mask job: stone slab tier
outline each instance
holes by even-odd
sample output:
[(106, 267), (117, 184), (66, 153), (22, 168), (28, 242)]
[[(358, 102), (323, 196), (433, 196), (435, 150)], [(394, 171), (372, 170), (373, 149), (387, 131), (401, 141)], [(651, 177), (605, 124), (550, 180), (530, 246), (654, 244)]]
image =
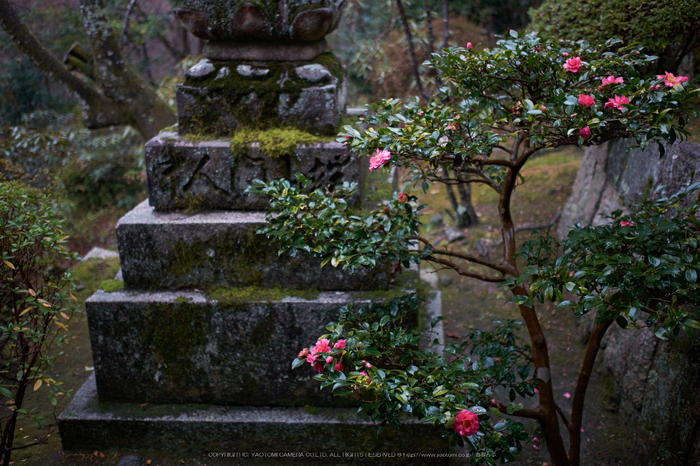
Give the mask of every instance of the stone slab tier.
[(326, 323), (337, 320), (340, 308), (350, 302), (367, 302), (371, 299), (388, 299), (388, 293), (328, 292), (295, 294), (289, 290), (251, 289), (232, 289), (228, 292), (207, 294), (200, 292), (97, 292), (86, 301), (86, 306), (96, 378), (100, 402), (164, 403), (206, 403), (228, 405), (269, 406), (322, 406), (357, 405), (358, 400), (351, 397), (333, 397), (328, 390), (319, 391), (318, 383), (312, 379), (314, 372), (309, 364), (292, 371), (291, 363), (301, 349), (315, 344), (317, 338), (324, 333)]
[(433, 465), (448, 464), (448, 445), (432, 425), (407, 420), (398, 432), (389, 426), (378, 436), (377, 427), (367, 416), (358, 415), (355, 408), (312, 408), (229, 407), (205, 405), (146, 405), (98, 402), (95, 380), (92, 375), (75, 395), (69, 406), (59, 417), (59, 429), (65, 451), (90, 451), (114, 448), (126, 450), (153, 450), (184, 454), (190, 457), (201, 455), (201, 462), (214, 465), (223, 464), (380, 464), (429, 464)]
[[(361, 161), (344, 146), (336, 141), (311, 144), (300, 144), (288, 155), (269, 155), (260, 150), (258, 142), (241, 149), (233, 149), (230, 140), (222, 139), (197, 142), (180, 136), (176, 133), (167, 131), (161, 133), (146, 144), (145, 155), (150, 205), (161, 210), (176, 209), (204, 210), (210, 209), (249, 210), (265, 210), (269, 208), (269, 197), (244, 194), (255, 178), (267, 181), (282, 178), (293, 180), (296, 173), (302, 173), (312, 182), (308, 189), (330, 189), (344, 182), (360, 182), (362, 174)], [(356, 195), (348, 200), (351, 205), (362, 196), (359, 190)]]
[(177, 86), (176, 95), (180, 134), (228, 136), (247, 128), (266, 129), (276, 127), (296, 128), (315, 134), (333, 136), (337, 134), (346, 103), (346, 87), (343, 67), (333, 54), (326, 52), (309, 61), (271, 61), (267, 62), (251, 61), (213, 61), (205, 58), (187, 71), (185, 81)]
[(358, 269), (354, 275), (328, 264), (321, 268), (319, 259), (300, 253), (294, 258), (288, 254), (278, 255), (278, 245), (256, 232), (265, 225), (264, 212), (216, 211), (193, 214), (178, 212), (158, 212), (145, 201), (119, 220), (116, 230), (123, 279), (126, 289), (142, 290), (210, 289), (214, 287), (245, 287), (286, 288), (341, 291), (387, 289), (388, 275), (386, 267), (372, 270)]

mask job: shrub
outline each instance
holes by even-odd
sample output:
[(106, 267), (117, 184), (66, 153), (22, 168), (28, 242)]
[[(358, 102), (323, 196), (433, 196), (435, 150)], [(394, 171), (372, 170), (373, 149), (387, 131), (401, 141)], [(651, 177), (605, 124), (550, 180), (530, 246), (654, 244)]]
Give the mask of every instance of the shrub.
[(17, 181), (0, 183), (0, 394), (10, 411), (0, 419), (0, 455), (6, 465), (15, 446), (14, 431), (18, 419), (28, 417), (38, 424), (42, 423), (43, 414), (23, 408), (28, 389), (38, 390), (45, 386), (52, 404), (56, 405), (58, 398), (64, 394), (58, 382), (46, 374), (46, 369), (60, 353), (50, 351), (53, 346), (60, 346), (65, 338), (66, 326), (72, 312), (76, 310), (70, 271), (61, 270), (60, 264), (77, 259), (77, 254), (68, 252), (65, 247), (66, 237), (62, 231), (63, 223), (58, 205), (37, 190)]
[(651, 0), (622, 0), (612, 1), (594, 0), (583, 2), (572, 0), (550, 0), (544, 2), (541, 7), (530, 11), (532, 22), (529, 29), (558, 38), (572, 40), (584, 39), (592, 43), (602, 43), (610, 37), (622, 38), (626, 44), (639, 43), (650, 53), (663, 57), (657, 64), (656, 73), (669, 68), (673, 73), (678, 69), (684, 57), (700, 46), (700, 3), (694, 0), (665, 1)]
[[(444, 352), (417, 354), (411, 332), (401, 333), (394, 319), (400, 308), (365, 313), (354, 321), (344, 314), (339, 324), (331, 323), (313, 348), (303, 350), (294, 364), (313, 363), (321, 382), (342, 393), (353, 387), (372, 392), (366, 408), (375, 418), (395, 424), (395, 412), (406, 411), (424, 421), (442, 425), (451, 441), (471, 447), (473, 464), (507, 462), (522, 451), (524, 431), (509, 415), (533, 419), (539, 423), (554, 465), (579, 465), (582, 413), (589, 379), (601, 340), (611, 323), (660, 326), (657, 337), (698, 327), (697, 316), (677, 304), (695, 293), (698, 235), (693, 217), (684, 213), (679, 222), (662, 220), (669, 207), (661, 201), (649, 207), (657, 217), (624, 220), (645, 229), (619, 231), (609, 227), (572, 233), (569, 253), (547, 268), (557, 245), (549, 238), (521, 250), (529, 261), (523, 275), (519, 267), (511, 203), (514, 189), (523, 189), (520, 169), (542, 149), (568, 145), (591, 146), (614, 138), (633, 137), (641, 147), (661, 139), (671, 142), (688, 135), (684, 127), (699, 91), (684, 78), (669, 73), (644, 80), (637, 70), (655, 59), (641, 53), (638, 46), (621, 47), (619, 40), (592, 47), (585, 41), (563, 43), (513, 31), (492, 50), (453, 49), (432, 61), (444, 80), (441, 96), (424, 106), (415, 101), (386, 100), (374, 105), (374, 111), (362, 121), (369, 128), (362, 132), (350, 127), (337, 139), (370, 156), (370, 168), (404, 167), (413, 185), (428, 193), (431, 183), (480, 183), (496, 192), (504, 256), (494, 261), (431, 243), (420, 234), (420, 210), (406, 185), (384, 208), (363, 214), (347, 211), (344, 199), (353, 193), (351, 185), (330, 195), (322, 191), (304, 195), (305, 178), (298, 176), (301, 187), (291, 187), (288, 181), (254, 182), (250, 191), (271, 195), (270, 224), (260, 231), (280, 241), (283, 252), (306, 251), (347, 269), (389, 262), (405, 265), (427, 261), (465, 276), (508, 287), (519, 310), (530, 340), (525, 344), (513, 336), (514, 323), (501, 323), (494, 332), (473, 332), (462, 343), (448, 346)], [(534, 305), (537, 299), (562, 301), (563, 289), (581, 295), (575, 312), (597, 312), (597, 321), (584, 356), (569, 417), (554, 398), (547, 340)], [(536, 394), (540, 403), (535, 409), (518, 409), (515, 399)], [(652, 307), (648, 321), (638, 321), (635, 300)], [(633, 264), (615, 273), (608, 265), (629, 259)], [(444, 167), (470, 176), (443, 177)], [(569, 434), (568, 450), (560, 429), (561, 421)], [(500, 401), (498, 388), (505, 389), (510, 403)], [(664, 293), (670, 302), (662, 304), (654, 297)], [(579, 267), (588, 267), (588, 275), (576, 275)], [(357, 375), (361, 368), (370, 369), (367, 375)], [(344, 348), (330, 348), (342, 339)], [(672, 290), (683, 281), (677, 296)], [(672, 243), (662, 241), (667, 232)], [(658, 242), (643, 241), (652, 235)], [(616, 298), (626, 298), (619, 307)]]

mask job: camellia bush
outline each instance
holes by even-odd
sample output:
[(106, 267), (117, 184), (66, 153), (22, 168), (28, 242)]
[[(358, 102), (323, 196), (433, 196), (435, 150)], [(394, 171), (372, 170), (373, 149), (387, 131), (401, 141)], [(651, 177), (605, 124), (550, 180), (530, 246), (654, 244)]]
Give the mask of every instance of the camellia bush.
[[(691, 201), (699, 187), (693, 186), (672, 197), (645, 201), (633, 218), (615, 213), (609, 226), (573, 230), (562, 248), (548, 235), (517, 246), (511, 208), (513, 189), (521, 189), (520, 169), (540, 150), (567, 145), (590, 146), (615, 138), (635, 138), (641, 147), (663, 140), (671, 143), (688, 135), (684, 127), (698, 93), (687, 79), (669, 72), (645, 80), (636, 71), (656, 59), (614, 40), (592, 46), (586, 42), (552, 41), (513, 32), (493, 50), (450, 49), (430, 62), (444, 78), (441, 93), (425, 107), (414, 101), (387, 100), (376, 104), (364, 120), (365, 132), (350, 127), (338, 138), (355, 151), (370, 156), (370, 170), (403, 167), (413, 185), (427, 192), (431, 184), (481, 183), (496, 192), (504, 253), (498, 262), (433, 244), (420, 233), (420, 207), (406, 187), (381, 209), (362, 213), (349, 209), (345, 200), (356, 187), (348, 184), (331, 192), (307, 192), (308, 181), (299, 174), (295, 185), (287, 181), (255, 182), (249, 190), (270, 195), (269, 225), (260, 232), (280, 241), (282, 251), (311, 253), (323, 258), (323, 262), (350, 270), (390, 263), (395, 271), (423, 260), (461, 275), (507, 287), (519, 309), (523, 322), (499, 321), (491, 331), (477, 330), (441, 350), (420, 347), (420, 331), (412, 326), (421, 299), (413, 294), (381, 304), (348, 305), (311, 348), (302, 349), (292, 366), (313, 365), (318, 380), (341, 396), (357, 392), (365, 402), (361, 408), (379, 422), (399, 427), (401, 412), (442, 427), (450, 442), (470, 447), (474, 464), (512, 461), (534, 434), (543, 437), (554, 465), (580, 465), (581, 423), (586, 391), (601, 339), (612, 323), (628, 328), (653, 326), (659, 339), (698, 328), (697, 273), (700, 268), (698, 204)], [(579, 316), (594, 312), (596, 324), (588, 344), (569, 414), (554, 401), (547, 340), (535, 307), (546, 300), (557, 302)], [(540, 429), (529, 433), (519, 418), (535, 420)], [(536, 397), (535, 407), (527, 409), (517, 400), (523, 397)], [(525, 342), (518, 337), (519, 325), (528, 333)], [(562, 423), (568, 431), (568, 443), (559, 431)], [(677, 207), (683, 197), (688, 208)], [(456, 176), (445, 177), (445, 167)]]

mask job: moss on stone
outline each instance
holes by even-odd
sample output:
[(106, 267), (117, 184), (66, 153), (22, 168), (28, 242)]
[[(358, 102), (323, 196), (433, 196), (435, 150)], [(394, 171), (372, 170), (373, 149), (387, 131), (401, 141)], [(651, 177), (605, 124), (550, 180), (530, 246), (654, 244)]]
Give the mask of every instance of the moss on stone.
[[(196, 102), (195, 106), (185, 105), (184, 116), (180, 117), (179, 134), (196, 134), (229, 135), (248, 128), (263, 130), (288, 126), (279, 119), (280, 106), (294, 107), (304, 89), (313, 86), (296, 76), (293, 68), (306, 64), (322, 64), (337, 80), (338, 87), (342, 84), (345, 72), (342, 65), (332, 53), (326, 52), (309, 62), (262, 62), (256, 67), (270, 70), (265, 76), (251, 77), (241, 75), (236, 70), (239, 65), (252, 65), (246, 61), (214, 62), (215, 71), (204, 77), (187, 77), (180, 91)], [(338, 130), (337, 126), (324, 128), (320, 133), (334, 137)], [(213, 105), (226, 109), (216, 112), (207, 112), (202, 110)], [(235, 122), (235, 126), (230, 126), (218, 117), (223, 113), (227, 114), (229, 122)], [(219, 76), (219, 71), (224, 67), (228, 67), (229, 71), (225, 76)]]
[(251, 302), (270, 301), (279, 301), (287, 297), (294, 297), (307, 300), (312, 300), (317, 298), (319, 294), (319, 290), (300, 290), (288, 288), (239, 287), (215, 287), (206, 293), (207, 298), (223, 303), (240, 304)]
[(193, 299), (189, 297), (185, 297), (181, 296), (182, 297), (176, 297), (174, 301), (180, 304), (184, 304), (192, 300)]
[(177, 123), (176, 125), (168, 126), (162, 129), (159, 133), (170, 132), (177, 132), (178, 128), (178, 127)]
[(123, 280), (109, 279), (104, 281), (99, 285), (99, 289), (109, 293), (121, 291), (124, 287), (124, 283)]
[(159, 303), (150, 305), (142, 333), (142, 340), (146, 346), (152, 348), (154, 353), (154, 360), (158, 365), (158, 370), (164, 374), (164, 380), (168, 381), (167, 391), (172, 395), (186, 389), (191, 381), (183, 379), (183, 369), (190, 366), (198, 348), (205, 345), (209, 339), (212, 324), (208, 309), (189, 302), (186, 297), (184, 302), (177, 298), (171, 303)]
[(184, 142), (192, 142), (197, 143), (216, 140), (218, 138), (213, 135), (201, 132), (203, 133), (187, 133), (180, 136), (187, 141)]
[(326, 141), (331, 142), (332, 138), (323, 138), (295, 128), (275, 128), (264, 130), (260, 130), (253, 128), (239, 130), (230, 140), (231, 151), (235, 154), (244, 154), (248, 152), (249, 148), (252, 143), (258, 143), (259, 150), (266, 155), (276, 158), (292, 156), (297, 146), (301, 144), (312, 144)]

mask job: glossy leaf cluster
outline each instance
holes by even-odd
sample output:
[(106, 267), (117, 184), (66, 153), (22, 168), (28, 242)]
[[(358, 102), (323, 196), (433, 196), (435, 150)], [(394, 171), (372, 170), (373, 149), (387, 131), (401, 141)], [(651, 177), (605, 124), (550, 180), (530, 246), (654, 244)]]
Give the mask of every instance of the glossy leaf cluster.
[(525, 245), (523, 249), (530, 254), (522, 254), (531, 264), (518, 279), (510, 279), (509, 283), (530, 283), (530, 296), (514, 296), (514, 302), (523, 303), (546, 300), (559, 302), (559, 306), (572, 308), (577, 316), (596, 310), (598, 323), (613, 319), (623, 328), (648, 326), (656, 328), (656, 336), (663, 339), (682, 330), (691, 335), (694, 328), (700, 328), (700, 284), (698, 280), (700, 268), (700, 205), (697, 200), (700, 184), (695, 183), (671, 196), (644, 200), (633, 207), (634, 215), (626, 216), (620, 211), (613, 212), (608, 225), (572, 229), (563, 247), (566, 252), (552, 263), (534, 260), (544, 250), (552, 250), (552, 240), (535, 240)]
[[(476, 454), (472, 456), (473, 464), (495, 464), (495, 460), (511, 461), (529, 438), (522, 423), (501, 417), (503, 413), (513, 414), (523, 407), (514, 403), (516, 396), (533, 396), (538, 380), (531, 378), (532, 369), (530, 348), (514, 333), (521, 323), (511, 320), (495, 322), (495, 329), (489, 332), (477, 330), (465, 335), (461, 344), (449, 344), (441, 351), (434, 347), (421, 348), (421, 338), (432, 338), (413, 325), (422, 300), (412, 293), (383, 304), (376, 303), (358, 306), (351, 304), (341, 309), (338, 322), (326, 325), (329, 333), (318, 338), (329, 339), (331, 349), (338, 340), (345, 340), (345, 349), (334, 349), (320, 356), (333, 358), (316, 377), (324, 388), (329, 387), (339, 396), (358, 394), (364, 402), (360, 408), (381, 424), (380, 431), (388, 424), (398, 429), (402, 418), (408, 415), (440, 427), (453, 445), (467, 443)], [(456, 413), (464, 409), (470, 410), (479, 416), (480, 429), (475, 435), (463, 438), (452, 429)], [(302, 356), (293, 362), (293, 367), (303, 366), (306, 361)], [(343, 362), (343, 371), (335, 370), (335, 361)]]

